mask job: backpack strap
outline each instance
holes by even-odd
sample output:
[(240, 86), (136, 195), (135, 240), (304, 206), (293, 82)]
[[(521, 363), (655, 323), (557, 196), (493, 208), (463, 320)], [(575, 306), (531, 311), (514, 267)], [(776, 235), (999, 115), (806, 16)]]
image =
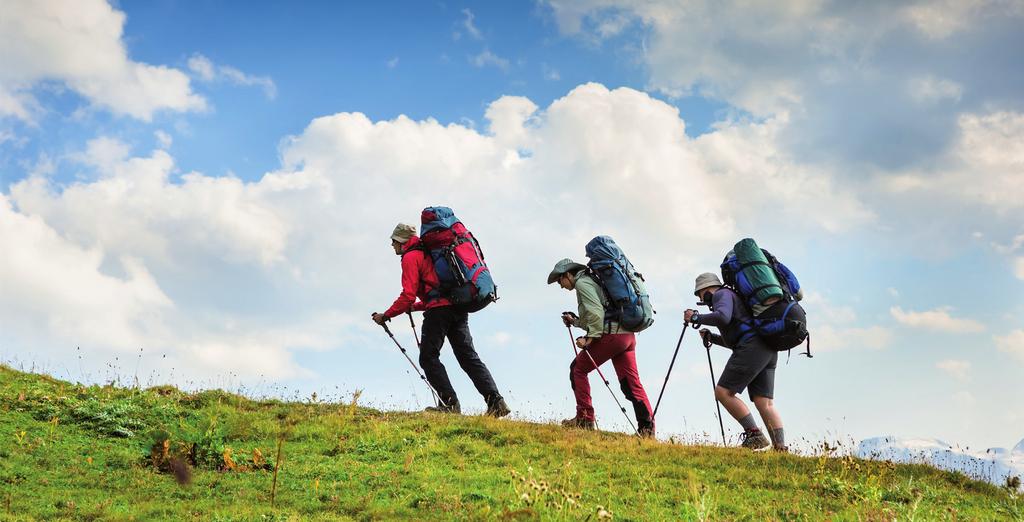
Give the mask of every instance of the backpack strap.
[(591, 268), (588, 264), (582, 273), (594, 280), (597, 285), (601, 290), (602, 304), (605, 312), (604, 329), (603, 334), (611, 334), (611, 325), (612, 321), (610, 318), (609, 310), (611, 302), (612, 302), (610, 294), (607, 289), (605, 284), (598, 273)]

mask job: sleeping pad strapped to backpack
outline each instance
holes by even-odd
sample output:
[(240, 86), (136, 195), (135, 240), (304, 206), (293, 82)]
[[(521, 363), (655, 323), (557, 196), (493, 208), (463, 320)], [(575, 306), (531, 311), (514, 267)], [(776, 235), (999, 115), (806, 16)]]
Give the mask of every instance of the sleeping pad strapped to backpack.
[[(759, 334), (770, 347), (778, 351), (788, 350), (802, 343), (809, 338), (805, 311), (798, 302), (802, 295), (799, 282), (792, 272), (767, 251), (760, 248), (753, 239), (747, 238), (737, 243), (721, 264), (723, 282), (737, 291), (753, 314), (752, 324), (747, 325)], [(810, 352), (808, 339), (808, 357)]]
[(430, 292), (433, 297), (445, 297), (459, 309), (470, 313), (478, 311), (497, 299), (496, 288), (479, 245), (474, 237), (458, 219), (449, 207), (426, 207), (421, 214), (421, 243), (433, 262), (440, 284), (439, 288)]
[(631, 332), (640, 332), (653, 324), (653, 312), (642, 274), (637, 272), (621, 250), (609, 236), (596, 236), (585, 246), (586, 255), (590, 260), (587, 266), (590, 273), (603, 289), (608, 300), (605, 312), (605, 322), (616, 321), (622, 329)]

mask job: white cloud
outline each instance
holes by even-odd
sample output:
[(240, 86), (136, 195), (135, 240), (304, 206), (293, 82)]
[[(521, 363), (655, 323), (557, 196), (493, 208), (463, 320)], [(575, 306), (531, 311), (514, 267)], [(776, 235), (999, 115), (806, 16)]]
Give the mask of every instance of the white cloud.
[(24, 333), (52, 331), (60, 337), (81, 343), (100, 343), (122, 350), (134, 348), (146, 341), (138, 332), (150, 328), (172, 304), (140, 260), (127, 255), (113, 260), (125, 276), (119, 277), (106, 275), (100, 271), (106, 254), (101, 247), (82, 248), (66, 240), (38, 216), (25, 215), (13, 209), (6, 196), (0, 195), (0, 247), (6, 253), (0, 261), (0, 284), (4, 289), (0, 300), (4, 329)]
[(984, 331), (985, 327), (981, 322), (971, 319), (956, 317), (949, 314), (954, 310), (950, 307), (945, 307), (918, 312), (911, 310), (904, 311), (900, 306), (890, 308), (890, 313), (896, 321), (906, 326), (950, 333), (975, 333)]
[[(13, 252), (32, 240), (47, 263), (4, 264), (3, 281), (41, 281), (28, 270), (59, 271), (75, 263), (74, 280), (44, 292), (38, 285), (0, 294), (1, 305), (20, 312), (0, 314), (0, 330), (11, 333), (18, 324), (39, 324), (66, 301), (75, 304), (61, 329), (32, 328), (52, 346), (70, 346), (76, 338), (119, 349), (140, 342), (167, 349), (181, 369), (206, 370), (229, 362), (242, 375), (289, 375), (303, 374), (291, 354), (296, 350), (365, 345), (365, 311), (382, 307), (395, 295), (393, 257), (381, 243), (397, 220), (414, 221), (418, 208), (437, 203), (452, 205), (479, 236), (500, 284), (504, 313), (529, 321), (543, 300), (557, 310), (563, 294), (545, 291), (541, 282), (555, 259), (581, 254), (582, 246), (597, 230), (617, 237), (657, 288), (663, 303), (689, 299), (689, 291), (673, 289), (680, 272), (711, 262), (733, 241), (738, 225), (754, 234), (771, 231), (824, 201), (822, 218), (802, 225), (816, 230), (844, 220), (843, 209), (859, 206), (854, 198), (821, 184), (813, 197), (790, 196), (784, 211), (767, 216), (737, 211), (731, 188), (738, 182), (757, 187), (768, 179), (783, 185), (805, 184), (809, 173), (787, 167), (789, 158), (770, 149), (774, 135), (761, 124), (739, 123), (721, 126), (705, 139), (690, 139), (676, 108), (634, 90), (586, 84), (542, 109), (524, 97), (502, 97), (488, 106), (486, 133), (461, 125), (403, 117), (376, 122), (357, 112), (315, 118), (302, 133), (281, 142), (282, 167), (252, 182), (176, 170), (172, 156), (162, 149), (137, 157), (126, 144), (105, 137), (94, 140), (76, 159), (93, 174), (64, 187), (38, 175), (11, 185), (6, 217), (17, 229), (32, 221), (55, 238), (49, 243), (16, 235), (4, 236)], [(94, 312), (104, 309), (106, 296), (126, 302), (98, 324), (117, 335), (86, 337)], [(753, 208), (766, 208), (788, 193), (760, 188), (743, 197)], [(886, 331), (874, 330), (853, 334), (858, 342), (886, 341)], [(563, 223), (559, 240), (537, 242), (551, 234), (552, 223)], [(680, 243), (693, 252), (711, 252), (706, 260), (679, 253)], [(24, 329), (6, 346), (29, 346)], [(26, 298), (39, 306), (23, 308)], [(324, 316), (330, 306), (345, 306)], [(76, 254), (50, 255), (63, 249)]]
[[(856, 211), (909, 250), (932, 249), (946, 252), (964, 247), (954, 238), (977, 230), (992, 238), (1001, 236), (1024, 220), (1024, 185), (1022, 113), (1019, 94), (1024, 88), (1024, 71), (1005, 49), (1020, 47), (1024, 1), (983, 0), (864, 4), (852, 10), (837, 2), (706, 2), (691, 0), (547, 0), (560, 31), (632, 59), (646, 67), (647, 87), (672, 97), (697, 95), (726, 102), (725, 119), (751, 117), (766, 124), (758, 130), (770, 133), (773, 149), (795, 160), (786, 166), (819, 176), (816, 181), (871, 205)], [(618, 32), (624, 17), (636, 23)], [(783, 188), (797, 191), (806, 187), (800, 184)], [(948, 52), (955, 38), (957, 53)], [(775, 182), (765, 186), (783, 192)], [(836, 220), (834, 230), (844, 225)]]
[(468, 34), (475, 39), (479, 40), (483, 39), (482, 32), (475, 26), (474, 21), (475, 17), (471, 10), (466, 8), (461, 11), (464, 17), (462, 24), (463, 27)]
[[(959, 30), (981, 27), (983, 19), (1020, 17), (1024, 12), (1020, 2), (989, 0), (922, 2), (905, 7), (883, 4), (852, 10), (833, 4), (818, 2), (773, 3), (673, 1), (593, 0), (575, 1), (547, 0), (561, 31), (570, 35), (592, 34), (602, 39), (620, 34), (630, 18), (640, 21), (647, 27), (641, 59), (649, 66), (653, 87), (675, 95), (699, 91), (764, 116), (799, 107), (821, 83), (835, 84), (850, 80), (853, 76), (878, 78), (889, 73), (874, 62), (878, 43), (893, 35), (903, 35), (908, 27), (935, 38), (943, 38)], [(921, 52), (911, 42), (898, 41), (902, 49), (912, 52)], [(898, 65), (898, 75), (906, 74), (908, 68)]]
[(165, 150), (169, 148), (173, 144), (173, 139), (171, 135), (166, 132), (162, 130), (155, 130), (154, 135), (160, 148)]
[(213, 81), (217, 75), (216, 68), (212, 61), (202, 55), (197, 54), (190, 57), (187, 63), (188, 67), (198, 79), (208, 82)]
[(920, 103), (935, 103), (946, 100), (959, 101), (963, 93), (963, 87), (957, 83), (946, 79), (940, 79), (933, 76), (925, 76), (923, 77), (915, 78), (910, 81), (908, 88), (910, 92), (910, 96), (916, 101)]
[(992, 336), (999, 350), (1012, 356), (1022, 363), (1024, 363), (1024, 330), (1014, 330), (1003, 336)]
[(811, 326), (812, 347), (812, 353), (823, 352), (830, 352), (851, 349), (858, 349), (881, 350), (891, 346), (893, 339), (893, 333), (891, 329), (879, 326), (861, 327), (838, 326), (826, 323), (816, 323)]
[(963, 360), (946, 359), (936, 363), (935, 367), (945, 372), (954, 378), (960, 381), (966, 381), (970, 378), (971, 362)]
[(494, 66), (504, 71), (507, 71), (510, 65), (510, 61), (495, 54), (488, 49), (485, 49), (477, 55), (470, 57), (470, 63), (478, 68), (482, 68), (488, 66)]
[[(538, 107), (531, 101), (525, 97), (505, 96), (489, 105), (484, 115), (490, 122), (490, 129), (496, 140), (504, 147), (516, 149), (532, 145), (530, 135), (532, 130), (529, 126), (531, 119), (537, 111)], [(537, 125), (536, 119), (532, 124)]]
[(963, 114), (958, 120), (959, 138), (943, 162), (947, 166), (936, 171), (908, 174), (890, 183), (888, 188), (895, 192), (917, 191), (926, 194), (937, 194), (956, 199), (970, 201), (990, 207), (1001, 213), (1024, 210), (1024, 199), (1018, 196), (1024, 192), (1024, 113), (1008, 112), (998, 112), (985, 114)]
[(273, 100), (277, 94), (276, 85), (270, 77), (250, 75), (245, 73), (234, 67), (215, 64), (206, 57), (200, 54), (194, 54), (187, 62), (188, 67), (199, 80), (206, 82), (226, 81), (235, 85), (246, 86), (257, 86), (262, 88), (267, 99)]
[(1017, 278), (1024, 281), (1024, 256), (1020, 256), (1022, 257), (1017, 257), (1014, 261), (1014, 273)]
[(121, 37), (126, 16), (101, 0), (32, 2), (26, 1), (7, 2), (0, 12), (0, 48), (5, 49), (0, 67), (0, 116), (11, 116), (31, 122), (41, 110), (31, 93), (33, 87), (42, 81), (53, 80), (61, 82), (96, 105), (118, 113), (149, 121), (158, 110), (189, 111), (206, 109), (206, 100), (192, 92), (188, 77), (179, 70), (131, 61)]
[[(918, 30), (929, 38), (938, 39), (943, 39), (968, 27), (983, 8), (998, 3), (982, 0), (938, 0), (940, 1), (917, 2), (902, 8), (902, 15)], [(1019, 7), (1019, 3), (1011, 2), (1002, 2), (1010, 8)]]

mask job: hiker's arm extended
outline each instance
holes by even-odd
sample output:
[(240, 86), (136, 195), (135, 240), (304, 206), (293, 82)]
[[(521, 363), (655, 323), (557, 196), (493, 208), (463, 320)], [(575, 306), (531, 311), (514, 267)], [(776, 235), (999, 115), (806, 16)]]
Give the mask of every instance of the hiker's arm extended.
[(384, 314), (387, 318), (392, 318), (414, 309), (416, 302), (416, 293), (420, 283), (420, 275), (416, 257), (413, 252), (402, 257), (402, 291), (391, 306)]
[(595, 284), (580, 284), (582, 281), (577, 280), (576, 290), (579, 312), (579, 318), (576, 322), (576, 326), (585, 329), (587, 333), (586, 337), (595, 338), (601, 337), (604, 330), (604, 307), (598, 292), (600, 291)]
[(714, 293), (713, 300), (712, 312), (704, 314), (696, 314), (695, 317), (698, 323), (705, 326), (713, 326), (721, 328), (725, 327), (731, 322), (734, 304), (733, 296), (732, 292), (720, 290)]

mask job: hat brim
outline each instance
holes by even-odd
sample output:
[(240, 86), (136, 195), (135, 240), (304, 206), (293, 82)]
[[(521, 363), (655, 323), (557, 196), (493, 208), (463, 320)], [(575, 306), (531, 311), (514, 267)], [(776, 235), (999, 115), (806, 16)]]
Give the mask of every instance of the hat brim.
[(569, 265), (562, 270), (555, 269), (549, 274), (547, 282), (549, 285), (554, 283), (564, 274), (578, 271), (586, 268), (586, 266), (578, 263), (574, 263)]
[(724, 286), (721, 283), (711, 282), (699, 287), (694, 290), (694, 295), (699, 298), (700, 296), (700, 292), (706, 289), (711, 288)]

